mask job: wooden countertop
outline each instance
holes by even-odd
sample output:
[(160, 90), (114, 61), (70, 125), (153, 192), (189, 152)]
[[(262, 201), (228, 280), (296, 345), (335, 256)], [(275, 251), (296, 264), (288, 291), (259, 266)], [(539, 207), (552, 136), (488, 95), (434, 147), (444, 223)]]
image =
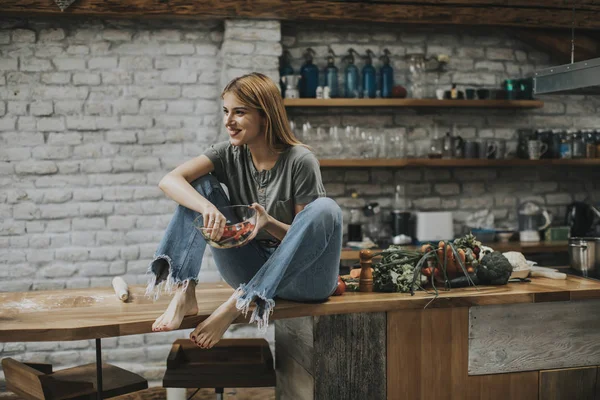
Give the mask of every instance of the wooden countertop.
[[(152, 323), (166, 308), (171, 296), (162, 296), (156, 303), (144, 296), (144, 286), (130, 286), (130, 302), (123, 303), (117, 299), (112, 288), (99, 288), (25, 292), (0, 292), (0, 342), (15, 342), (77, 340), (150, 333)], [(600, 281), (568, 276), (567, 280), (554, 280), (534, 277), (530, 283), (512, 283), (502, 286), (483, 286), (476, 288), (453, 289), (440, 295), (429, 307), (448, 307), (594, 299), (600, 298)], [(342, 296), (332, 297), (324, 303), (314, 304), (298, 303), (281, 300), (276, 300), (277, 306), (270, 320), (315, 315), (322, 315), (424, 308), (434, 296), (420, 291), (416, 295), (389, 293), (357, 293), (347, 292)], [(200, 311), (198, 315), (185, 318), (181, 328), (185, 329), (195, 327), (232, 294), (233, 290), (225, 284), (201, 284), (196, 288)], [(236, 322), (246, 322), (241, 316)]]

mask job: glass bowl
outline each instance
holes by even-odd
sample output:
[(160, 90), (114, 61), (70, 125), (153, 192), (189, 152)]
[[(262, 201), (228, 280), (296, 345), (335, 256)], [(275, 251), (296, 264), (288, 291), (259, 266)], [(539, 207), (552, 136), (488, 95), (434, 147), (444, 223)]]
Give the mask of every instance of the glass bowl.
[(194, 221), (194, 226), (199, 230), (206, 241), (210, 246), (221, 249), (239, 247), (248, 243), (256, 224), (256, 210), (246, 205), (236, 205), (219, 208), (217, 209), (227, 218), (227, 224), (224, 229), (223, 234), (219, 240), (216, 241), (209, 238), (213, 228), (207, 228), (203, 226), (203, 217), (199, 216)]
[(503, 243), (506, 243), (510, 241), (510, 240), (513, 236), (515, 232), (514, 231), (502, 230), (497, 230), (496, 233), (496, 235), (499, 241)]

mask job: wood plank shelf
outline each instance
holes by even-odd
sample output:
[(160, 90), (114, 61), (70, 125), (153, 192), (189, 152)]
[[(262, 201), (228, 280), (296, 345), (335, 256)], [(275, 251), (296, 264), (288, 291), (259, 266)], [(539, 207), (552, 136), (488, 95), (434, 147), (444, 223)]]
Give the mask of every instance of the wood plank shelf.
[(385, 98), (367, 99), (344, 99), (346, 98), (326, 99), (298, 98), (300, 99), (284, 99), (284, 105), (287, 107), (399, 107), (422, 108), (508, 108), (517, 109), (542, 108), (544, 103), (539, 100), (449, 100), (427, 99), (389, 99)]
[(417, 158), (409, 158), (405, 159), (319, 159), (320, 167), (502, 167), (525, 166), (535, 167), (536, 166), (600, 166), (600, 158), (574, 159), (546, 159), (538, 160), (516, 159), (497, 160), (487, 159), (439, 159)]
[[(505, 243), (500, 242), (492, 243), (483, 243), (483, 245), (491, 247), (496, 251), (504, 252), (511, 251), (517, 251), (524, 254), (539, 253), (559, 253), (568, 251), (568, 241), (560, 241), (549, 243), (543, 242), (527, 244), (515, 241)], [(360, 250), (344, 249), (341, 254), (341, 260), (358, 260)], [(404, 246), (407, 248), (415, 250), (419, 247), (417, 246)], [(373, 252), (378, 252), (382, 249), (372, 249)]]

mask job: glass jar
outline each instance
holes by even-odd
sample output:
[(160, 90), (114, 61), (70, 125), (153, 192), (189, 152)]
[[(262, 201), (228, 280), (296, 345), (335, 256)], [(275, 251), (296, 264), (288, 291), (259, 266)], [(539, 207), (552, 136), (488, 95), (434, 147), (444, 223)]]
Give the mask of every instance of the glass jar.
[(409, 70), (410, 74), (409, 77), (411, 85), (411, 97), (416, 99), (420, 99), (425, 97), (425, 84), (426, 79), (425, 68), (426, 60), (424, 54), (412, 54), (407, 56), (408, 60)]
[(577, 159), (585, 157), (586, 148), (584, 140), (583, 132), (579, 131), (574, 131), (572, 137), (572, 158), (577, 158)]
[(541, 157), (542, 159), (546, 159), (553, 158), (552, 151), (551, 153), (552, 143), (552, 131), (549, 129), (540, 129), (536, 131), (537, 140), (541, 141), (542, 143), (546, 145), (548, 150), (546, 152), (542, 153)]
[(585, 157), (588, 158), (595, 158), (597, 155), (595, 132), (592, 130), (587, 130), (585, 133), (585, 138), (584, 136), (585, 144)]
[(504, 81), (504, 85), (503, 85), (506, 92), (506, 99), (509, 100), (514, 100), (515, 98), (514, 82), (510, 79), (508, 79)]
[(350, 209), (350, 221), (348, 225), (348, 241), (361, 242), (363, 238), (362, 231), (362, 227), (360, 214), (360, 210), (356, 209)]
[(561, 146), (562, 136), (563, 132), (558, 129), (553, 129), (551, 132), (550, 144), (548, 148), (548, 152), (551, 158), (557, 159), (561, 157)]
[(572, 157), (572, 131), (568, 130), (561, 135), (560, 156), (561, 159), (571, 159)]

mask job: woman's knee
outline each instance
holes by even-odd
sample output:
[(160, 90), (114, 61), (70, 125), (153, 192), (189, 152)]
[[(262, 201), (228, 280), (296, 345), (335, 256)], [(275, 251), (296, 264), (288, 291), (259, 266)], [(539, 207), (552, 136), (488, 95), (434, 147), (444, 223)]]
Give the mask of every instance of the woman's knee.
[(229, 200), (229, 196), (222, 184), (218, 181), (216, 177), (211, 174), (207, 174), (195, 180), (190, 183), (195, 189), (199, 193), (217, 207), (222, 207), (230, 205)]
[(308, 205), (306, 210), (316, 218), (320, 220), (329, 221), (333, 223), (342, 223), (342, 211), (338, 204), (332, 199), (327, 197), (318, 198)]
[(207, 195), (211, 193), (215, 189), (220, 187), (220, 183), (215, 176), (211, 174), (207, 174), (200, 177), (190, 183), (200, 194)]

